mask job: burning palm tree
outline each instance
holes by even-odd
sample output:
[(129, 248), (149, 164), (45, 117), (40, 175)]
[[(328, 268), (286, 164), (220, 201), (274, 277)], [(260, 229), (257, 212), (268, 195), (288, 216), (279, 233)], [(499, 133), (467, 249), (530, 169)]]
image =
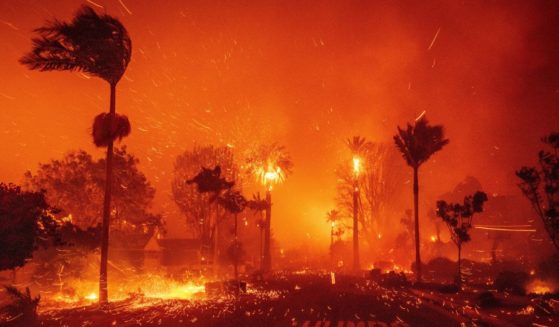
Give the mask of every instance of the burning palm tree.
[(394, 136), (395, 144), (402, 154), (408, 166), (412, 167), (414, 175), (413, 187), (414, 199), (415, 229), (416, 270), (417, 274), (417, 282), (421, 281), (420, 237), (419, 232), (419, 223), (418, 204), (419, 192), (418, 171), (420, 166), (424, 163), (435, 153), (441, 150), (449, 141), (444, 138), (444, 130), (442, 125), (431, 126), (423, 114), (416, 120), (414, 125), (409, 124), (405, 130), (398, 128), (398, 134)]
[(283, 183), (292, 170), (293, 164), (290, 157), (283, 146), (275, 144), (261, 146), (249, 156), (247, 160), (249, 173), (252, 173), (260, 183), (266, 187), (266, 200), (268, 204), (266, 211), (264, 245), (264, 250), (262, 270), (267, 271), (271, 270), (271, 248), (270, 244), (271, 232), (271, 192), (274, 185)]
[(122, 77), (130, 61), (131, 55), (131, 40), (126, 29), (119, 20), (108, 15), (98, 15), (90, 6), (83, 6), (69, 23), (56, 20), (49, 22), (42, 27), (35, 29), (39, 36), (32, 39), (33, 47), (31, 52), (21, 58), (20, 62), (33, 70), (46, 71), (80, 71), (100, 78), (108, 82), (110, 87), (110, 108), (109, 113), (102, 113), (95, 118), (93, 129), (94, 143), (100, 147), (107, 147), (106, 160), (106, 173), (103, 215), (103, 233), (101, 251), (99, 301), (102, 305), (108, 302), (107, 281), (107, 268), (111, 198), (113, 145), (113, 141), (127, 136), (130, 132), (130, 124), (125, 116), (117, 115), (115, 102), (116, 94), (116, 86)]
[(371, 145), (366, 139), (360, 136), (355, 136), (347, 140), (347, 145), (352, 154), (353, 174), (353, 251), (353, 268), (356, 272), (360, 269), (359, 246), (359, 237), (358, 233), (359, 229), (358, 222), (359, 196), (359, 178), (361, 171), (363, 158), (367, 151)]

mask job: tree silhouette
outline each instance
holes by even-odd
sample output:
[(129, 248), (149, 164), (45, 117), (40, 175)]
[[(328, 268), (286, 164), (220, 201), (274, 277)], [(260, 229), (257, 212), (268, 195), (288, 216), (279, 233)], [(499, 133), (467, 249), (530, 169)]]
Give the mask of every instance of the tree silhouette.
[(523, 167), (515, 174), (521, 179), (521, 183), (518, 184), (525, 197), (528, 198), (532, 206), (543, 223), (545, 229), (556, 249), (559, 250), (559, 132), (555, 132), (541, 139), (543, 142), (552, 148), (552, 152), (541, 150), (538, 155), (539, 169), (535, 167)]
[(415, 230), (416, 267), (417, 277), (417, 281), (421, 282), (420, 234), (419, 236), (419, 190), (418, 171), (421, 165), (427, 161), (435, 153), (441, 150), (449, 141), (444, 138), (444, 131), (442, 125), (431, 126), (428, 122), (425, 116), (421, 116), (414, 125), (408, 124), (406, 129), (402, 129), (398, 126), (398, 133), (394, 137), (395, 144), (401, 153), (408, 166), (412, 167), (414, 176), (413, 186), (414, 200)]
[[(82, 150), (68, 152), (64, 157), (39, 164), (36, 173), (26, 172), (24, 187), (28, 190), (36, 191), (45, 190), (47, 202), (60, 210), (55, 217), (68, 220), (84, 230), (102, 224), (103, 194), (105, 183), (105, 159), (94, 160), (90, 154)], [(124, 230), (124, 226), (135, 226), (138, 234), (151, 237), (155, 228), (161, 228), (161, 217), (151, 212), (155, 194), (155, 190), (142, 171), (138, 170), (140, 161), (123, 146), (114, 148), (110, 227), (112, 236), (110, 244), (121, 243), (130, 246), (129, 239), (121, 240), (112, 233)], [(143, 229), (149, 230), (144, 234)]]
[(342, 222), (343, 218), (340, 212), (340, 211), (334, 209), (329, 211), (328, 211), (326, 215), (327, 219), (326, 220), (331, 226), (330, 241), (330, 250), (331, 256), (333, 256), (334, 238), (336, 237), (340, 238), (343, 233), (343, 229)]
[[(389, 217), (393, 214), (400, 211), (400, 199), (407, 177), (405, 170), (401, 169), (405, 164), (401, 161), (399, 153), (392, 144), (384, 143), (370, 142), (366, 151), (361, 155), (362, 173), (359, 177), (358, 219), (360, 227), (361, 239), (366, 241), (370, 247), (374, 245), (374, 241), (382, 230), (391, 229), (393, 222)], [(347, 160), (336, 168), (336, 176), (338, 181), (336, 191), (336, 204), (344, 216), (351, 217), (353, 209), (352, 197), (354, 190), (355, 177), (352, 168), (351, 160)]]
[(103, 216), (103, 234), (101, 252), (99, 297), (100, 304), (108, 303), (107, 280), (107, 264), (108, 254), (112, 175), (113, 141), (125, 137), (130, 131), (130, 125), (127, 118), (116, 114), (116, 86), (123, 75), (130, 61), (131, 55), (131, 41), (127, 31), (119, 20), (108, 15), (98, 15), (90, 6), (81, 6), (70, 23), (55, 20), (35, 30), (39, 36), (33, 39), (33, 48), (30, 53), (21, 58), (20, 62), (33, 70), (48, 71), (81, 71), (100, 78), (108, 82), (110, 87), (110, 109), (108, 114), (103, 113), (95, 118), (93, 129), (94, 143), (98, 146), (107, 147), (106, 164), (106, 177)]
[(259, 230), (259, 252), (260, 262), (261, 268), (263, 268), (264, 260), (263, 255), (264, 257), (264, 252), (263, 248), (264, 246), (263, 242), (264, 238), (263, 234), (264, 234), (266, 226), (265, 221), (262, 216), (262, 213), (268, 211), (271, 205), (266, 199), (262, 199), (259, 192), (253, 195), (253, 199), (248, 201), (247, 207), (253, 211), (258, 214), (259, 218), (256, 222), (256, 224)]
[[(195, 146), (191, 149), (186, 151), (177, 157), (174, 166), (174, 176), (172, 184), (172, 191), (173, 199), (183, 215), (189, 228), (193, 233), (195, 237), (199, 238), (205, 246), (211, 244), (212, 238), (212, 232), (217, 221), (217, 214), (215, 207), (210, 199), (214, 194), (198, 192), (198, 188), (196, 183), (185, 183), (186, 180), (190, 180), (196, 175), (200, 173), (201, 167), (220, 167), (220, 175), (227, 180), (234, 180), (238, 173), (238, 169), (235, 163), (232, 150), (226, 147), (216, 147), (209, 145), (207, 146)], [(241, 181), (237, 179), (237, 184)]]
[(12, 184), (8, 184), (0, 183), (0, 270), (13, 269), (23, 266), (32, 256), (34, 250), (41, 246), (43, 247), (48, 246), (51, 239), (60, 244), (60, 237), (57, 222), (53, 219), (52, 212), (53, 209), (49, 206), (42, 192), (28, 192), (22, 191), (20, 187)]
[(353, 269), (357, 271), (360, 267), (359, 250), (359, 216), (360, 198), (359, 181), (361, 166), (361, 161), (371, 145), (366, 139), (360, 136), (354, 136), (353, 138), (349, 138), (346, 143), (352, 155), (353, 168), (353, 172), (351, 176), (352, 186), (352, 201), (353, 223)]
[[(242, 258), (243, 252), (241, 244), (238, 239), (238, 214), (244, 211), (248, 204), (248, 202), (244, 196), (238, 191), (234, 191), (230, 189), (229, 190), (219, 197), (218, 197), (217, 201), (223, 208), (234, 216), (234, 239), (229, 249), (229, 258), (233, 261), (234, 269), (234, 278), (238, 283), (238, 266)], [(239, 287), (236, 287), (236, 292), (238, 292)]]
[(247, 172), (254, 175), (259, 182), (266, 187), (266, 200), (269, 205), (266, 211), (266, 218), (264, 224), (265, 231), (264, 240), (264, 249), (262, 271), (270, 271), (272, 266), (271, 251), (271, 210), (272, 208), (271, 193), (273, 185), (283, 183), (287, 177), (292, 172), (293, 164), (289, 155), (283, 146), (274, 143), (269, 145), (261, 145), (247, 156)]
[[(229, 182), (223, 177), (221, 177), (221, 167), (218, 165), (211, 169), (202, 167), (200, 172), (192, 178), (186, 181), (186, 184), (195, 184), (198, 192), (202, 194), (206, 193), (210, 194), (209, 201), (211, 203), (216, 202), (220, 204), (219, 200), (226, 201), (221, 198), (223, 191), (230, 191), (234, 184), (234, 182)], [(214, 226), (213, 241), (214, 239), (214, 249), (213, 253), (214, 257), (214, 270), (217, 275), (217, 265), (219, 249), (218, 244), (219, 239), (217, 235), (219, 226), (218, 216), (216, 213), (216, 220)], [(231, 206), (234, 204), (226, 203)]]
[(472, 220), (475, 213), (481, 213), (483, 210), (483, 205), (488, 199), (487, 195), (483, 192), (478, 191), (474, 195), (465, 197), (463, 204), (450, 204), (443, 200), (437, 201), (437, 216), (441, 217), (448, 227), (452, 240), (456, 245), (458, 249), (458, 268), (457, 283), (459, 286), (462, 282), (461, 263), (461, 256), (462, 244), (471, 240), (469, 233), (469, 231), (472, 227)]

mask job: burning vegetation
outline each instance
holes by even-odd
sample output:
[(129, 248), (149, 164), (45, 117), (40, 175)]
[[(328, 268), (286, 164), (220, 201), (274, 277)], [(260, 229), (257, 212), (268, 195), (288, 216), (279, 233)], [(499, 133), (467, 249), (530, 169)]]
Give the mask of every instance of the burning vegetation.
[[(440, 22), (415, 36), (422, 42), (399, 38), (410, 28), (394, 22), (376, 36), (392, 50), (379, 57), (358, 38), (347, 37), (347, 18), (336, 17), (344, 6), (321, 4), (331, 19), (344, 21), (327, 37), (319, 36), (325, 22), (309, 27), (305, 16), (294, 19), (287, 34), (312, 40), (312, 57), (290, 58), (270, 78), (268, 70), (255, 73), (266, 78), (244, 82), (252, 64), (276, 58), (265, 28), (232, 16), (234, 28), (223, 29), (221, 19), (200, 24), (190, 10), (177, 10), (193, 29), (218, 31), (227, 35), (189, 40), (204, 49), (202, 73), (189, 72), (200, 84), (199, 93), (220, 95), (211, 101), (174, 87), (183, 79), (155, 58), (151, 48), (157, 48), (165, 62), (181, 57), (176, 51), (165, 52), (165, 39), (149, 41), (156, 33), (146, 19), (139, 28), (135, 17), (146, 13), (119, 0), (122, 18), (113, 16), (103, 3), (88, 0), (69, 21), (52, 19), (33, 30), (31, 51), (18, 53), (20, 67), (30, 81), (48, 71), (69, 71), (89, 85), (94, 76), (110, 85), (107, 95), (86, 94), (98, 112), (89, 126), (78, 141), (69, 136), (70, 126), (48, 130), (60, 138), (52, 151), (14, 183), (0, 181), (0, 283), (0, 324), (11, 326), (108, 326), (167, 325), (171, 326), (374, 325), (408, 326), (505, 325), (548, 326), (559, 324), (559, 131), (541, 138), (546, 148), (537, 153), (537, 165), (518, 168), (529, 156), (515, 154), (506, 165), (498, 153), (507, 142), (487, 147), (488, 140), (472, 138), (462, 123), (463, 109), (449, 117), (447, 112), (456, 92), (478, 94), (477, 86), (462, 86), (458, 92), (445, 85), (433, 96), (423, 67), (388, 78), (389, 72), (428, 61), (428, 71), (448, 67), (451, 56), (438, 55), (447, 28)], [(444, 110), (430, 110), (428, 115), (445, 124), (431, 124), (425, 109), (402, 129), (398, 125), (413, 113), (370, 115), (361, 109), (338, 113), (338, 107), (353, 107), (344, 89), (329, 90), (345, 76), (352, 88), (362, 84), (346, 58), (339, 66), (337, 57), (356, 59), (362, 55), (385, 68), (377, 72), (379, 83), (394, 86), (397, 92), (375, 104), (424, 107), (444, 99)], [(352, 4), (347, 11), (360, 29), (366, 30), (377, 4)], [(144, 94), (143, 80), (169, 98), (196, 101), (167, 104), (170, 110)], [(514, 123), (507, 127), (517, 135), (513, 146), (533, 139)], [(393, 53), (414, 53), (414, 60), (384, 62), (381, 57), (396, 57)], [(479, 37), (516, 27), (503, 18), (499, 29), (485, 28)], [(375, 133), (352, 134), (372, 128), (363, 121), (382, 121)], [(17, 147), (45, 153), (39, 142), (28, 147), (22, 140)], [(296, 112), (268, 109), (269, 104), (297, 108)], [(160, 65), (163, 79), (143, 70)], [(456, 81), (464, 75), (462, 64), (474, 59), (461, 57)], [(484, 89), (479, 97), (494, 99), (495, 89)], [(315, 103), (327, 112), (298, 108)], [(282, 44), (285, 24), (274, 33)], [(124, 110), (117, 112), (117, 85)], [(0, 19), (3, 26), (18, 32), (16, 25)], [(0, 101), (17, 99), (0, 91)], [(484, 4), (487, 8), (500, 13), (500, 5)], [(178, 107), (193, 111), (186, 120)], [(244, 14), (232, 4), (222, 4), (240, 15)], [(217, 88), (208, 78), (217, 70)], [(367, 97), (381, 92), (374, 87), (367, 91)], [(559, 74), (546, 65), (552, 80)], [(265, 94), (264, 99), (253, 99), (251, 93)], [(315, 59), (326, 64), (313, 70)], [(290, 86), (276, 88), (279, 79)], [(475, 119), (484, 124), (490, 114)], [(531, 60), (536, 67), (547, 59)], [(548, 110), (547, 122), (557, 115)], [(371, 107), (368, 101), (354, 107)], [(244, 85), (254, 85), (254, 90), (246, 91)]]

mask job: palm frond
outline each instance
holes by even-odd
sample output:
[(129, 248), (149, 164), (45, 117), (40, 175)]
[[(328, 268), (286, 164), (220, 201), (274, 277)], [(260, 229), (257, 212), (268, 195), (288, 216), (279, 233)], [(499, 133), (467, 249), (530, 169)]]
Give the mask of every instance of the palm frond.
[(117, 19), (107, 15), (98, 15), (91, 7), (82, 6), (70, 23), (63, 22), (56, 20), (47, 22), (44, 26), (34, 29), (38, 36), (32, 40), (33, 44), (32, 51), (21, 58), (20, 62), (31, 69), (43, 71), (58, 70), (78, 70), (101, 78), (111, 83), (117, 83), (124, 73), (131, 58), (131, 41), (125, 28)]
[(394, 137), (395, 145), (399, 150), (409, 166), (418, 167), (428, 160), (433, 154), (441, 150), (445, 145), (449, 143), (449, 140), (444, 138), (444, 128), (440, 125), (431, 126), (424, 115), (412, 125), (408, 124), (405, 130), (398, 127), (398, 132)]

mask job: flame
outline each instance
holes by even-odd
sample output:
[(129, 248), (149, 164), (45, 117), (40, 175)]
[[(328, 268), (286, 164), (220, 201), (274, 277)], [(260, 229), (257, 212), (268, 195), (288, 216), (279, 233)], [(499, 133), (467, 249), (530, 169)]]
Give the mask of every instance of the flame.
[(557, 288), (553, 285), (545, 281), (539, 280), (536, 279), (527, 286), (527, 289), (528, 293), (538, 294), (542, 295), (547, 293), (551, 293)]
[[(205, 293), (205, 280), (203, 279), (183, 282), (164, 277), (158, 274), (143, 274), (143, 275), (124, 280), (111, 280), (109, 287), (109, 301), (119, 301), (131, 298), (133, 296), (139, 296), (149, 299), (185, 299), (190, 300), (201, 298)], [(58, 292), (51, 296), (45, 296), (46, 301), (58, 307), (62, 304), (70, 306), (89, 304), (94, 303), (98, 301), (98, 280), (67, 280)]]
[(353, 171), (355, 175), (355, 176), (359, 176), (360, 172), (361, 160), (358, 156), (354, 156), (352, 162), (353, 160)]
[(432, 242), (436, 242), (437, 238), (435, 235), (433, 235), (430, 237), (430, 241)]
[(255, 170), (255, 174), (257, 178), (261, 184), (266, 186), (270, 192), (272, 190), (272, 186), (278, 184), (282, 183), (285, 179), (285, 174), (279, 166), (275, 166), (271, 163), (267, 163), (267, 167), (262, 166)]
[(85, 296), (85, 299), (93, 301), (95, 301), (99, 298), (98, 297), (97, 293), (93, 292)]

